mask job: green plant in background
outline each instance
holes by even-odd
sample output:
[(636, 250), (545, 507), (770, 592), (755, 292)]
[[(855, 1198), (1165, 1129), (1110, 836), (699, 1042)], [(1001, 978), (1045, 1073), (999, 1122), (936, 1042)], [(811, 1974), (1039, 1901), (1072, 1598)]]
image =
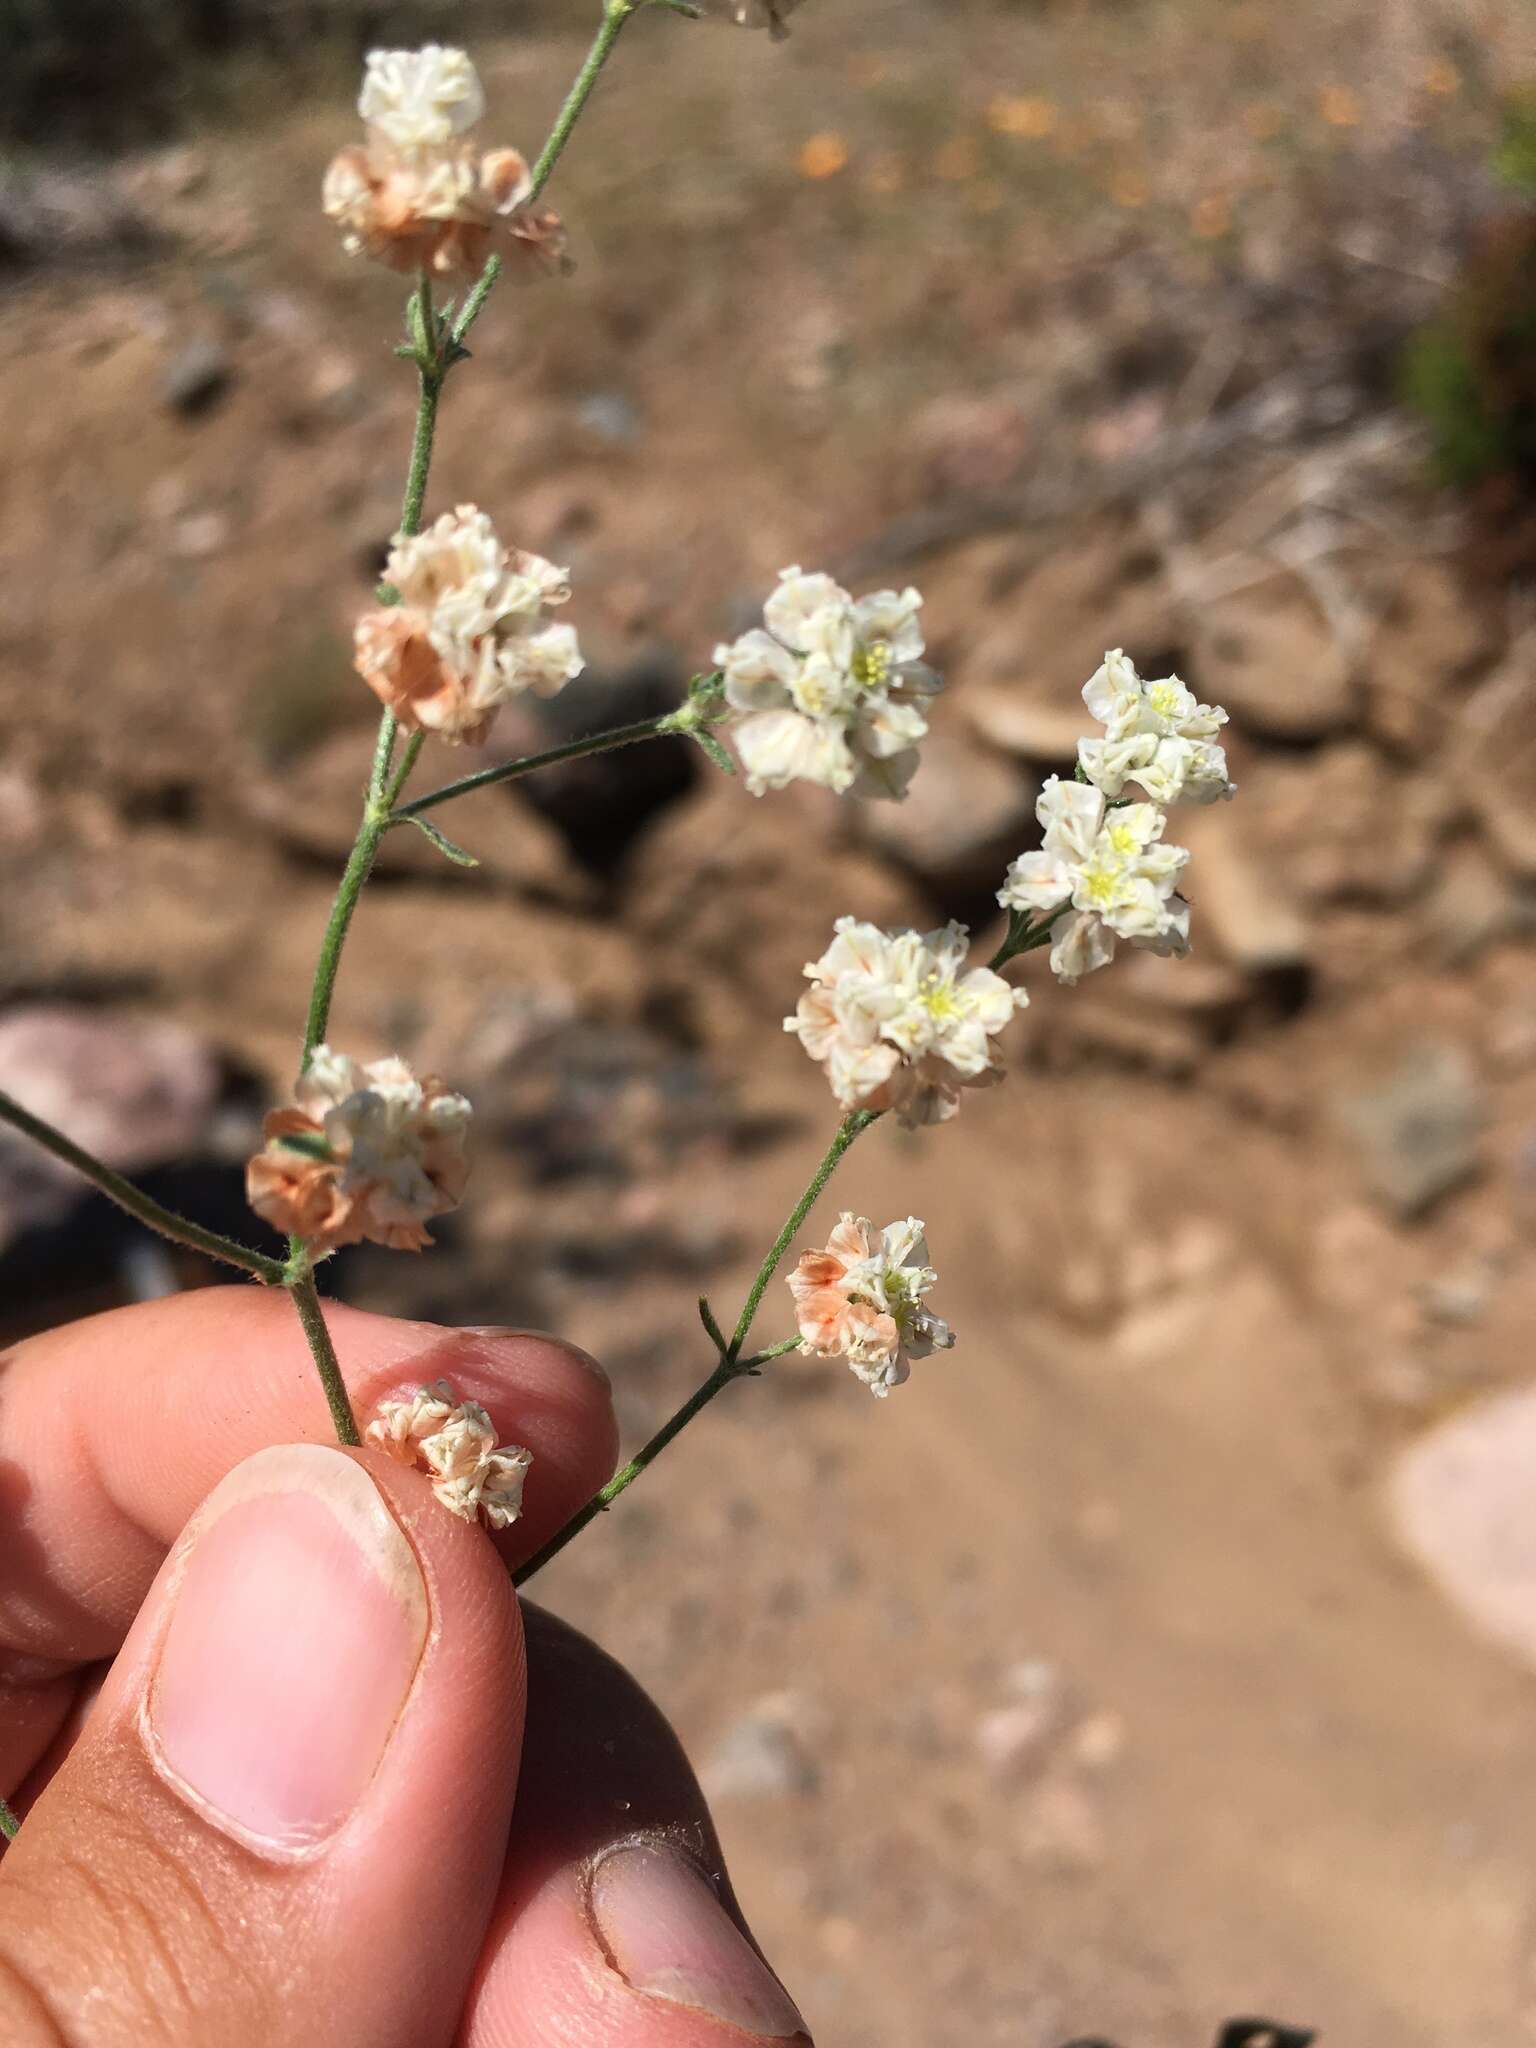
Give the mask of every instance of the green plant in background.
[(1493, 168), (1499, 178), (1517, 191), (1536, 199), (1536, 88), (1515, 98), (1506, 109), (1504, 134), (1493, 158)]
[(1492, 158), (1492, 169), (1518, 200), (1483, 229), (1441, 311), (1408, 344), (1402, 366), (1402, 397), (1430, 428), (1435, 466), (1445, 481), (1465, 489), (1499, 481), (1521, 496), (1536, 494), (1536, 203), (1536, 113), (1536, 94), (1526, 94), (1506, 109), (1504, 134)]

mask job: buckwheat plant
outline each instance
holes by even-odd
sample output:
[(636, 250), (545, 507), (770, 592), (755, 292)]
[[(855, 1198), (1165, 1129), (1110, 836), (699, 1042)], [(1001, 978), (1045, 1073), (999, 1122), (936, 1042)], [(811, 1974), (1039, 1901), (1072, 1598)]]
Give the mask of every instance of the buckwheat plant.
[[(397, 1057), (362, 1063), (330, 1043), (333, 999), (349, 930), (386, 834), (419, 829), (450, 862), (474, 864), (436, 822), (462, 794), (572, 759), (684, 734), (757, 799), (803, 780), (857, 801), (900, 801), (917, 769), (940, 676), (925, 663), (921, 595), (913, 588), (853, 596), (825, 573), (787, 567), (764, 603), (762, 625), (719, 647), (673, 711), (410, 793), (424, 751), (481, 741), (509, 699), (582, 687), (568, 573), (502, 536), (491, 513), (462, 503), (423, 526), (438, 410), (495, 287), (563, 269), (563, 227), (541, 196), (622, 30), (645, 7), (783, 32), (795, 0), (606, 0), (591, 49), (537, 160), (473, 140), (486, 106), (473, 62), (460, 50), (377, 51), (368, 56), (359, 104), (365, 135), (327, 170), (321, 200), (347, 251), (410, 277), (401, 356), (413, 366), (420, 395), (399, 523), (376, 604), (355, 622), (355, 671), (383, 705), (361, 819), (319, 948), (290, 1103), (270, 1111), (247, 1177), (251, 1208), (287, 1240), (281, 1257), (252, 1249), (167, 1210), (18, 1103), (0, 1095), (0, 1117), (69, 1164), (148, 1227), (291, 1295), (341, 1443), (370, 1442), (426, 1471), (446, 1510), (500, 1528), (518, 1516), (529, 1453), (498, 1443), (490, 1416), (440, 1381), (359, 1424), (321, 1312), (314, 1271), (339, 1249), (366, 1239), (407, 1252), (430, 1246), (429, 1224), (463, 1199), (470, 1166), (472, 1105), (445, 1080), (417, 1076)], [(689, 1400), (517, 1575), (527, 1580), (625, 1490), (723, 1389), (792, 1350), (845, 1363), (879, 1397), (955, 1338), (927, 1303), (935, 1284), (922, 1221), (910, 1216), (883, 1225), (848, 1213), (788, 1276), (795, 1333), (755, 1350), (750, 1339), (771, 1283), (844, 1154), (882, 1116), (910, 1127), (948, 1122), (969, 1092), (1002, 1080), (1004, 1039), (1028, 999), (1004, 974), (1016, 957), (1047, 946), (1055, 975), (1067, 985), (1108, 964), (1122, 942), (1173, 955), (1187, 951), (1191, 911), (1179, 890), (1188, 855), (1164, 838), (1171, 806), (1229, 797), (1220, 709), (1200, 704), (1176, 677), (1147, 682), (1114, 650), (1082, 691), (1098, 733), (1082, 738), (1075, 780), (1046, 782), (1037, 809), (1043, 837), (999, 878), (1008, 931), (988, 961), (972, 963), (966, 927), (887, 931), (850, 914), (837, 919), (785, 1026), (823, 1071), (842, 1120), (759, 1268), (728, 1335), (705, 1299), (698, 1305), (715, 1363)]]

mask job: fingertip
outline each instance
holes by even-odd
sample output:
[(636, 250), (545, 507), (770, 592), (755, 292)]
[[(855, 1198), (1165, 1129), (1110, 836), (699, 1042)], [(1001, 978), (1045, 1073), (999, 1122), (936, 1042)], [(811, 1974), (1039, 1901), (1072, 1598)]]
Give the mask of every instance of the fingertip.
[(524, 1605), (530, 1678), (523, 1776), (499, 1899), (468, 2010), (459, 2048), (538, 2048), (550, 2040), (601, 2040), (611, 2048), (749, 2048), (753, 2043), (807, 2046), (806, 2024), (749, 1935), (732, 1894), (708, 1811), (672, 1729), (629, 1674), (577, 1633), (533, 1605)]
[(556, 1869), (492, 1936), (471, 1998), (463, 2048), (532, 2048), (552, 2038), (599, 2039), (618, 2048), (811, 2048), (808, 2029), (792, 2000), (726, 1909), (715, 1883), (681, 1830), (622, 1838), (592, 1863)]
[[(6, 1356), (6, 1400), (0, 1407), (0, 1465), (26, 1475), (26, 1494), (15, 1516), (26, 1540), (0, 1548), (0, 1649), (72, 1664), (114, 1652), (164, 1553), (197, 1505), (239, 1460), (267, 1443), (335, 1441), (329, 1412), (302, 1330), (283, 1291), (225, 1285), (107, 1313), (21, 1343)], [(495, 1540), (504, 1563), (515, 1563), (541, 1546), (609, 1477), (617, 1455), (617, 1427), (606, 1379), (588, 1354), (551, 1336), (517, 1330), (452, 1328), (394, 1319), (327, 1301), (323, 1310), (358, 1421), (365, 1426), (381, 1401), (442, 1377), (488, 1410), (502, 1442), (522, 1445), (534, 1456), (521, 1520)]]
[(441, 2015), (460, 2010), (502, 1869), (521, 1746), (526, 1671), (519, 1609), (505, 1569), (477, 1529), (447, 1514), (421, 1475), (372, 1450), (292, 1441), (262, 1448), (232, 1468), (203, 1502), (168, 1557), (104, 1683), (100, 1701), (19, 1835), (1, 1949), (24, 1981), (46, 1988), (71, 2039), (91, 2033), (100, 2008), (111, 2011), (114, 2039), (287, 2042), (313, 2039), (317, 2014), (345, 2013), (350, 2037), (393, 2047), (447, 2036)]

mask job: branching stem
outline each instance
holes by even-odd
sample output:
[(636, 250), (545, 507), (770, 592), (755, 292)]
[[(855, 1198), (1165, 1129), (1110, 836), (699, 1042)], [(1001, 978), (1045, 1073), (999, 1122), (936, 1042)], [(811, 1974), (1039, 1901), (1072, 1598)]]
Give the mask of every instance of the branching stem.
[[(316, 1046), (325, 1040), (343, 950), (355, 911), (393, 812), (421, 750), (422, 734), (413, 735), (397, 771), (391, 772), (399, 726), (388, 709), (381, 718), (365, 807), (321, 942), (305, 1024), (302, 1064), (307, 1066)], [(500, 258), (492, 256), (452, 322), (436, 315), (428, 272), (421, 272), (407, 319), (418, 376), (418, 403), (400, 524), (400, 532), (409, 537), (421, 529), (443, 385), (500, 272)], [(288, 1267), (276, 1269), (291, 1291), (342, 1443), (360, 1441), (344, 1383), (321, 1313), (309, 1265), (301, 1244), (293, 1242)], [(533, 171), (530, 198), (538, 197), (563, 151), (624, 24), (643, 0), (606, 0), (602, 22)], [(626, 738), (611, 738), (609, 744), (626, 744)]]
[(738, 1359), (764, 1295), (788, 1247), (842, 1159), (860, 1134), (878, 1120), (879, 1112), (865, 1110), (852, 1112), (843, 1121), (831, 1144), (760, 1266), (740, 1315), (726, 1355), (728, 1360)]
[(841, 1160), (858, 1136), (878, 1119), (879, 1112), (859, 1111), (846, 1117), (758, 1271), (729, 1344), (725, 1344), (707, 1304), (701, 1300), (701, 1317), (720, 1354), (714, 1371), (622, 1470), (601, 1489), (513, 1576), (520, 1587), (555, 1556), (638, 1479), (695, 1417), (735, 1380), (756, 1374), (765, 1363), (799, 1347), (799, 1338), (790, 1339), (743, 1359), (740, 1354), (767, 1288), (794, 1237)]
[(406, 805), (394, 807), (387, 824), (397, 825), (451, 800), (480, 789), (520, 778), (541, 768), (610, 751), (677, 730), (672, 721), (676, 714), (666, 714), (569, 742), (540, 753), (490, 767), (426, 792)]
[(763, 1364), (800, 1346), (798, 1338), (785, 1341), (741, 1362), (722, 1358), (709, 1377), (632, 1459), (514, 1574), (514, 1585), (523, 1586), (627, 1490), (684, 1429), (731, 1382), (755, 1374)]

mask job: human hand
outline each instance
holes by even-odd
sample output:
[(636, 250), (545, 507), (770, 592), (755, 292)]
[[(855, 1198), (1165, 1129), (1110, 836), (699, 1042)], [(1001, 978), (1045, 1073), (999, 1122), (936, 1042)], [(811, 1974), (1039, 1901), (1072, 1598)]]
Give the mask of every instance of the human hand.
[(421, 1476), (373, 1452), (338, 1449), (298, 1325), (283, 1299), (229, 1286), (99, 1317), (18, 1345), (0, 1365), (0, 1785), (27, 1817), (0, 1862), (0, 2037), (14, 2048), (312, 2047), (489, 2048), (736, 2048), (806, 2037), (793, 2006), (743, 1932), (702, 1796), (668, 1725), (628, 1675), (576, 1632), (516, 1601), (508, 1577), (610, 1473), (617, 1439), (606, 1381), (584, 1354), (551, 1339), (509, 1332), (458, 1332), (333, 1308), (330, 1328), (359, 1411), (443, 1376), (535, 1454), (523, 1520), (495, 1540), (444, 1513)]

